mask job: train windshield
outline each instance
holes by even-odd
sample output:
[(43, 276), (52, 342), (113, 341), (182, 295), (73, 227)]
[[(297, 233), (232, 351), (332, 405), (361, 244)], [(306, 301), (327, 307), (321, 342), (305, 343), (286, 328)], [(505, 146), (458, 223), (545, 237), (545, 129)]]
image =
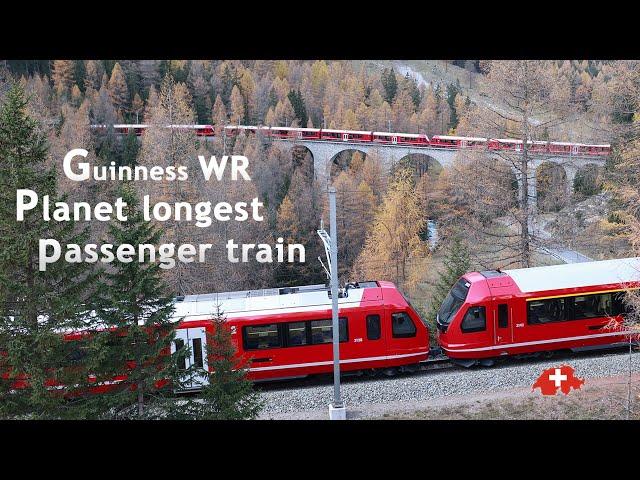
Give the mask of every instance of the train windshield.
[(463, 304), (468, 293), (470, 284), (464, 279), (460, 279), (453, 287), (447, 295), (440, 308), (437, 315), (437, 323), (445, 326), (449, 324), (451, 320)]

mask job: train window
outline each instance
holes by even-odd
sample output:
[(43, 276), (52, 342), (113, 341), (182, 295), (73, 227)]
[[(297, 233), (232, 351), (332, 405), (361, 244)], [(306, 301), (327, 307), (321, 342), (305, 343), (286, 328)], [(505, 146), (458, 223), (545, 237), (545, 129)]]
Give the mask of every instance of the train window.
[(202, 338), (194, 338), (192, 341), (192, 346), (194, 362), (194, 365), (199, 368), (203, 368), (203, 359), (202, 342)]
[(486, 314), (484, 306), (473, 306), (468, 308), (461, 325), (461, 330), (465, 333), (469, 333), (483, 331), (486, 329)]
[(465, 279), (460, 279), (453, 287), (443, 302), (437, 314), (437, 320), (440, 325), (448, 325), (455, 314), (456, 314), (463, 304), (467, 296), (469, 289), (469, 284)]
[(414, 337), (416, 334), (416, 329), (415, 325), (412, 320), (406, 312), (392, 313), (392, 336), (395, 338), (403, 338)]
[(499, 304), (498, 307), (498, 327), (501, 328), (507, 328), (508, 326), (508, 304)]
[(306, 322), (292, 322), (287, 325), (288, 328), (287, 343), (288, 346), (299, 346), (308, 344)]
[(377, 340), (381, 338), (381, 324), (379, 315), (368, 315), (366, 318), (367, 340)]
[(244, 338), (244, 348), (247, 350), (260, 349), (277, 348), (282, 346), (282, 343), (278, 328), (278, 324), (270, 324), (266, 325), (247, 326), (243, 328)]
[(614, 315), (625, 315), (631, 312), (631, 306), (627, 303), (626, 298), (626, 292), (618, 292), (613, 295), (613, 307)]
[[(178, 358), (178, 369), (181, 370), (186, 370), (186, 359), (184, 354), (180, 354)], [(179, 352), (184, 346), (184, 342), (182, 339), (176, 338), (174, 341), (176, 352)]]
[(610, 292), (604, 294), (586, 295), (573, 297), (574, 303), (574, 310), (573, 319), (584, 319), (609, 316), (613, 314), (613, 296)]
[(527, 309), (527, 320), (529, 324), (542, 324), (565, 321), (566, 319), (566, 302), (565, 298), (553, 298), (555, 299), (535, 300), (528, 302)]
[[(311, 321), (311, 334), (312, 344), (332, 343), (332, 322), (331, 318), (326, 320), (321, 320)], [(348, 337), (347, 318), (339, 318), (339, 341), (344, 342), (348, 341)]]

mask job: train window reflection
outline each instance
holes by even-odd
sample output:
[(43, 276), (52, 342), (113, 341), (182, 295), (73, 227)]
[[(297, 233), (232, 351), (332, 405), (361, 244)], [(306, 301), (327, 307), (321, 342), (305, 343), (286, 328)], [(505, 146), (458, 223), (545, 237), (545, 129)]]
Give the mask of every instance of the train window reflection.
[(613, 311), (612, 306), (612, 296), (612, 293), (602, 294), (578, 296), (574, 297), (574, 319), (582, 319), (600, 317), (606, 317), (611, 315)]
[(282, 346), (277, 324), (264, 325), (248, 326), (244, 327), (245, 345), (245, 349), (260, 349), (273, 348)]
[(445, 325), (448, 325), (463, 304), (467, 296), (469, 289), (469, 285), (464, 279), (460, 279), (451, 290), (443, 302), (438, 312), (437, 317), (438, 323)]
[(392, 336), (395, 338), (401, 338), (414, 337), (416, 334), (416, 329), (415, 325), (412, 320), (406, 312), (392, 313)]
[(535, 300), (528, 302), (527, 311), (528, 324), (542, 324), (565, 321), (566, 319), (566, 300), (563, 298), (553, 298), (555, 299)]
[(295, 346), (306, 345), (307, 343), (306, 322), (292, 322), (288, 324), (288, 346)]
[(462, 332), (469, 333), (483, 331), (486, 329), (486, 321), (485, 306), (476, 306), (474, 307), (469, 307), (462, 322), (461, 327)]
[[(333, 338), (332, 333), (332, 319), (328, 319), (324, 320), (311, 321), (311, 329), (312, 343), (314, 344), (331, 343)], [(347, 322), (347, 318), (339, 318), (339, 341), (344, 342), (348, 340)]]

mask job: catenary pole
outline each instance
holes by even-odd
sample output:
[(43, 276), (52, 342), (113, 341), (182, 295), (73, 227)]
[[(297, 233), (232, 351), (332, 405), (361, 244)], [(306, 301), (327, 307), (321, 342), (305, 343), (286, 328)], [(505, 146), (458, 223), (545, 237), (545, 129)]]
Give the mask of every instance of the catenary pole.
[(334, 378), (334, 399), (333, 408), (343, 408), (340, 392), (340, 375), (339, 352), (339, 338), (338, 293), (337, 240), (336, 199), (336, 188), (332, 186), (328, 189), (329, 195), (330, 219), (330, 251), (331, 277), (330, 281), (332, 304), (332, 327)]

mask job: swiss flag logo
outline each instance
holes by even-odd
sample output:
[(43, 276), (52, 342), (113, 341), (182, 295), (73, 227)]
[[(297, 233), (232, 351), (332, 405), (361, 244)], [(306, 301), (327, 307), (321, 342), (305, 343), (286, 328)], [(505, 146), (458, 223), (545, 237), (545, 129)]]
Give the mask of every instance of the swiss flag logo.
[(532, 391), (538, 387), (543, 395), (557, 395), (558, 388), (563, 394), (568, 395), (572, 389), (580, 389), (585, 382), (584, 380), (576, 376), (573, 368), (567, 364), (562, 366), (545, 369), (532, 386)]

